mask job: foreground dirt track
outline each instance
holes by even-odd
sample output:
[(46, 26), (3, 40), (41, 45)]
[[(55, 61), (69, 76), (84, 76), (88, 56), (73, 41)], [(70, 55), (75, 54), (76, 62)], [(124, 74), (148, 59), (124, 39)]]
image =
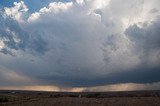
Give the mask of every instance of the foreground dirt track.
[(20, 91), (0, 91), (0, 98), (5, 98), (5, 97), (9, 100), (5, 102), (0, 102), (0, 106), (160, 106), (160, 92), (158, 91), (153, 91), (147, 92), (143, 91), (139, 92), (118, 92), (100, 93), (70, 93), (42, 92), (38, 92)]

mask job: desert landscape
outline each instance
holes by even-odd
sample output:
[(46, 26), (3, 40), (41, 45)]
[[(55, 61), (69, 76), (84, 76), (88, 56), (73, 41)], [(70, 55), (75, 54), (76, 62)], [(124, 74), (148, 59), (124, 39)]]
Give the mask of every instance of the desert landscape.
[(13, 91), (1, 90), (0, 93), (0, 106), (160, 106), (160, 91), (140, 91), (122, 92), (76, 92), (78, 93), (70, 92), (51, 92), (31, 91)]

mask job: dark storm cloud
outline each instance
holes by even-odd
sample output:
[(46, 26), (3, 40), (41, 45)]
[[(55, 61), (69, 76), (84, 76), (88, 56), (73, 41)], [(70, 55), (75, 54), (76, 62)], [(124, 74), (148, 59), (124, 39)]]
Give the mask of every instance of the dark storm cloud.
[(127, 29), (126, 30), (126, 35), (128, 35), (131, 40), (132, 41), (136, 43), (136, 46), (142, 48), (142, 50), (148, 51), (149, 53), (150, 49), (160, 49), (160, 35), (159, 37), (160, 33), (160, 19), (158, 18), (157, 20), (153, 21), (150, 23), (144, 23), (142, 27), (138, 27), (136, 24), (132, 26), (131, 26)]
[(5, 48), (4, 48), (0, 50), (0, 52), (6, 55), (9, 55), (14, 56), (14, 53), (9, 50)]
[[(7, 84), (15, 83), (20, 80), (19, 85), (23, 84), (33, 84), (31, 80), (25, 81), (27, 79), (36, 79), (36, 84), (49, 85), (55, 85), (63, 87), (88, 87), (122, 83), (151, 83), (160, 81), (160, 60), (160, 28), (159, 13), (158, 1), (137, 0), (122, 2), (122, 0), (113, 0), (109, 2), (109, 0), (94, 0), (92, 1), (70, 2), (53, 2), (48, 5), (50, 6), (45, 7), (34, 13), (29, 13), (27, 7), (23, 2), (15, 3), (15, 6), (11, 8), (5, 8), (0, 17), (1, 26), (0, 27), (0, 59), (3, 61), (0, 61), (0, 75), (1, 81), (6, 81)], [(10, 80), (4, 78), (10, 77), (14, 72), (14, 77)], [(141, 9), (143, 5), (146, 10)], [(0, 82), (0, 85), (5, 84)]]
[(160, 79), (160, 67), (155, 67), (153, 68), (147, 67), (144, 64), (140, 66), (133, 69), (126, 71), (125, 69), (124, 72), (114, 72), (107, 75), (96, 76), (95, 78), (95, 75), (93, 79), (93, 77), (86, 73), (87, 75), (86, 77), (84, 73), (84, 75), (80, 77), (80, 76), (75, 78), (75, 77), (65, 75), (60, 76), (56, 75), (50, 75), (38, 77), (38, 79), (44, 80), (44, 84), (54, 84), (59, 86), (80, 87), (84, 86), (87, 87), (98, 86), (111, 84), (124, 83), (134, 83), (145, 84), (149, 83), (158, 82)]
[(29, 35), (26, 31), (22, 29), (18, 22), (9, 17), (6, 17), (1, 10), (0, 19), (1, 24), (0, 29), (0, 38), (3, 42), (5, 46), (5, 47), (0, 50), (1, 52), (1, 53), (14, 55), (13, 50), (17, 51), (20, 50), (24, 51), (28, 50), (33, 52), (37, 52), (38, 53), (43, 54), (48, 50), (47, 46), (47, 42), (46, 42), (42, 39), (40, 35), (34, 35), (34, 38), (33, 35)]
[(159, 31), (160, 27), (160, 20), (159, 18), (155, 20), (150, 23), (144, 23), (142, 27), (138, 27), (136, 24), (132, 26), (131, 26), (127, 29), (126, 29), (125, 33), (130, 39), (134, 44), (135, 42), (134, 47), (135, 45), (135, 51), (138, 53), (143, 53), (139, 55), (141, 56), (140, 57), (143, 62), (146, 63), (145, 65), (147, 65), (147, 62), (149, 62), (151, 58), (156, 60), (155, 63), (150, 62), (152, 63), (149, 64), (159, 65), (160, 61), (159, 62), (160, 56), (160, 29)]
[[(28, 36), (27, 33), (21, 29), (17, 22), (12, 19), (8, 17), (4, 18), (4, 16), (2, 16), (2, 13), (0, 17), (1, 23), (0, 34), (0, 38), (5, 40), (3, 41), (4, 43), (8, 48), (17, 50), (20, 49), (24, 49), (26, 46), (29, 38), (29, 34)], [(16, 43), (16, 40), (20, 40), (18, 41)]]

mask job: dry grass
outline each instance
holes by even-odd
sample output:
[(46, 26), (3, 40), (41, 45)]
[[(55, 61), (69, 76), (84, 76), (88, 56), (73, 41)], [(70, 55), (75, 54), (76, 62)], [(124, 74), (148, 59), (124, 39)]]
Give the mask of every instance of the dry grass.
[[(120, 92), (102, 93), (63, 93), (45, 92), (37, 92), (17, 91), (17, 93), (13, 94), (8, 93), (11, 91), (7, 91), (9, 92), (0, 92), (4, 95), (9, 95), (9, 96), (11, 99), (7, 102), (0, 103), (0, 106), (160, 106), (160, 92), (137, 92)], [(77, 96), (81, 95), (82, 97), (80, 98)]]

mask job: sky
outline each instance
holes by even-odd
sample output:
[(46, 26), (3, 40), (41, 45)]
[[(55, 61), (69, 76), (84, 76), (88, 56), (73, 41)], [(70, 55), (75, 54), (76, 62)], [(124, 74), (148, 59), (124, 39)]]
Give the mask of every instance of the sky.
[(23, 0), (25, 1), (17, 0), (1, 0), (0, 3), (0, 89), (29, 90), (61, 91), (71, 91), (75, 92), (88, 91), (119, 91), (142, 90), (160, 90), (160, 13), (159, 0), (81, 0)]

